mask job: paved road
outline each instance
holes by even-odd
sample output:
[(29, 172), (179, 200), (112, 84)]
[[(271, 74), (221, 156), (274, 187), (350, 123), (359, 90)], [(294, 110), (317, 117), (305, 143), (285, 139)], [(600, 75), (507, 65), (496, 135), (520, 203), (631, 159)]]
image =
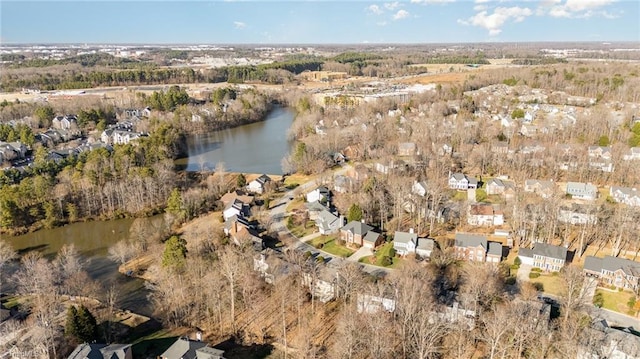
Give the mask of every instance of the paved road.
[[(285, 219), (287, 215), (286, 210), (287, 206), (296, 195), (306, 193), (319, 185), (313, 180), (300, 185), (294, 189), (286, 192), (281, 198), (274, 202), (270, 210), (273, 221), (271, 228), (277, 234), (279, 239), (289, 247), (302, 252), (311, 252), (314, 256), (321, 255), (330, 262), (337, 263), (344, 261), (342, 258), (316, 248), (304, 242), (321, 235), (318, 233), (314, 233), (303, 238), (299, 238), (293, 235), (287, 228)], [(389, 273), (390, 269), (362, 263), (359, 263), (365, 272), (374, 275), (385, 275)], [(346, 165), (332, 174), (337, 175), (346, 173), (352, 166)]]

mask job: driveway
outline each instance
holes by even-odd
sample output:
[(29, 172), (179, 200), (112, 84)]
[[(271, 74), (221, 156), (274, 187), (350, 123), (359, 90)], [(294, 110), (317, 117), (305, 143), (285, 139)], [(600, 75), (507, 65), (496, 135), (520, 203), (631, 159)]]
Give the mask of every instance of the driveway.
[(347, 258), (348, 261), (357, 262), (362, 258), (368, 256), (373, 255), (373, 252), (371, 248), (363, 246), (363, 247), (359, 248), (357, 251)]
[(516, 277), (518, 282), (527, 282), (530, 280), (529, 277), (530, 271), (531, 273), (532, 266), (527, 264), (521, 264), (517, 272), (517, 273)]

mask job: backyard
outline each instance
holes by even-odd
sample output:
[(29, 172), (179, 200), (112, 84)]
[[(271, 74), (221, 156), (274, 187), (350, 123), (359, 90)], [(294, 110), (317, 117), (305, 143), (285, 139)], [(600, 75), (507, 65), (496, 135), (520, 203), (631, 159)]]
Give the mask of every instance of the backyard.
[(311, 240), (307, 242), (307, 243), (328, 253), (344, 258), (351, 256), (355, 252), (348, 248), (337, 243), (337, 235), (322, 235)]

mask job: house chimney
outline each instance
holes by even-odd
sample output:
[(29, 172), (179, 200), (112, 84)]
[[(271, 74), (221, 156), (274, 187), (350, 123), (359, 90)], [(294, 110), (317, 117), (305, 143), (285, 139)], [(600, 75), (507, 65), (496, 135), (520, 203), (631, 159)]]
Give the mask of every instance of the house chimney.
[(361, 219), (361, 223), (363, 223), (364, 225), (365, 221), (364, 219), (363, 219)]
[(409, 233), (414, 233), (414, 228), (410, 228), (409, 231)]
[(339, 225), (340, 227), (344, 226), (344, 217), (345, 216), (341, 215), (339, 217)]
[(201, 340), (202, 342), (202, 333), (201, 331), (197, 331), (196, 334), (196, 340), (200, 342)]

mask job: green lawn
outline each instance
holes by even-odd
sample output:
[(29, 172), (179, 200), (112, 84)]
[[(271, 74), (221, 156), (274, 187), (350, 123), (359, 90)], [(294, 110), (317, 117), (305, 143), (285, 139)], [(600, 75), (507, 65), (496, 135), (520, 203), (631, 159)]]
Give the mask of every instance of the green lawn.
[(323, 235), (306, 242), (317, 248), (320, 244), (324, 245), (320, 248), (324, 251), (337, 256), (345, 258), (350, 256), (355, 252), (345, 246), (338, 245), (336, 242), (337, 235), (331, 235), (329, 236)]
[(632, 292), (626, 291), (620, 292), (616, 290), (613, 291), (608, 289), (597, 288), (596, 294), (601, 293), (603, 298), (603, 305), (602, 307), (607, 309), (621, 313), (628, 314), (629, 310), (627, 304), (632, 297), (634, 296)]
[(543, 292), (554, 295), (559, 296), (563, 294), (563, 286), (561, 278), (558, 276), (554, 276), (550, 274), (541, 273), (540, 277), (530, 280), (531, 283), (541, 283), (543, 286)]
[[(388, 268), (396, 268), (400, 266), (404, 261), (404, 259), (395, 256), (395, 250), (393, 250), (393, 242), (387, 242), (380, 247), (375, 253), (374, 256), (367, 256), (360, 259), (359, 262), (375, 265)], [(391, 257), (392, 261), (392, 265), (384, 265), (383, 260), (385, 256)], [(373, 257), (375, 257), (375, 261), (376, 262), (372, 263)]]

